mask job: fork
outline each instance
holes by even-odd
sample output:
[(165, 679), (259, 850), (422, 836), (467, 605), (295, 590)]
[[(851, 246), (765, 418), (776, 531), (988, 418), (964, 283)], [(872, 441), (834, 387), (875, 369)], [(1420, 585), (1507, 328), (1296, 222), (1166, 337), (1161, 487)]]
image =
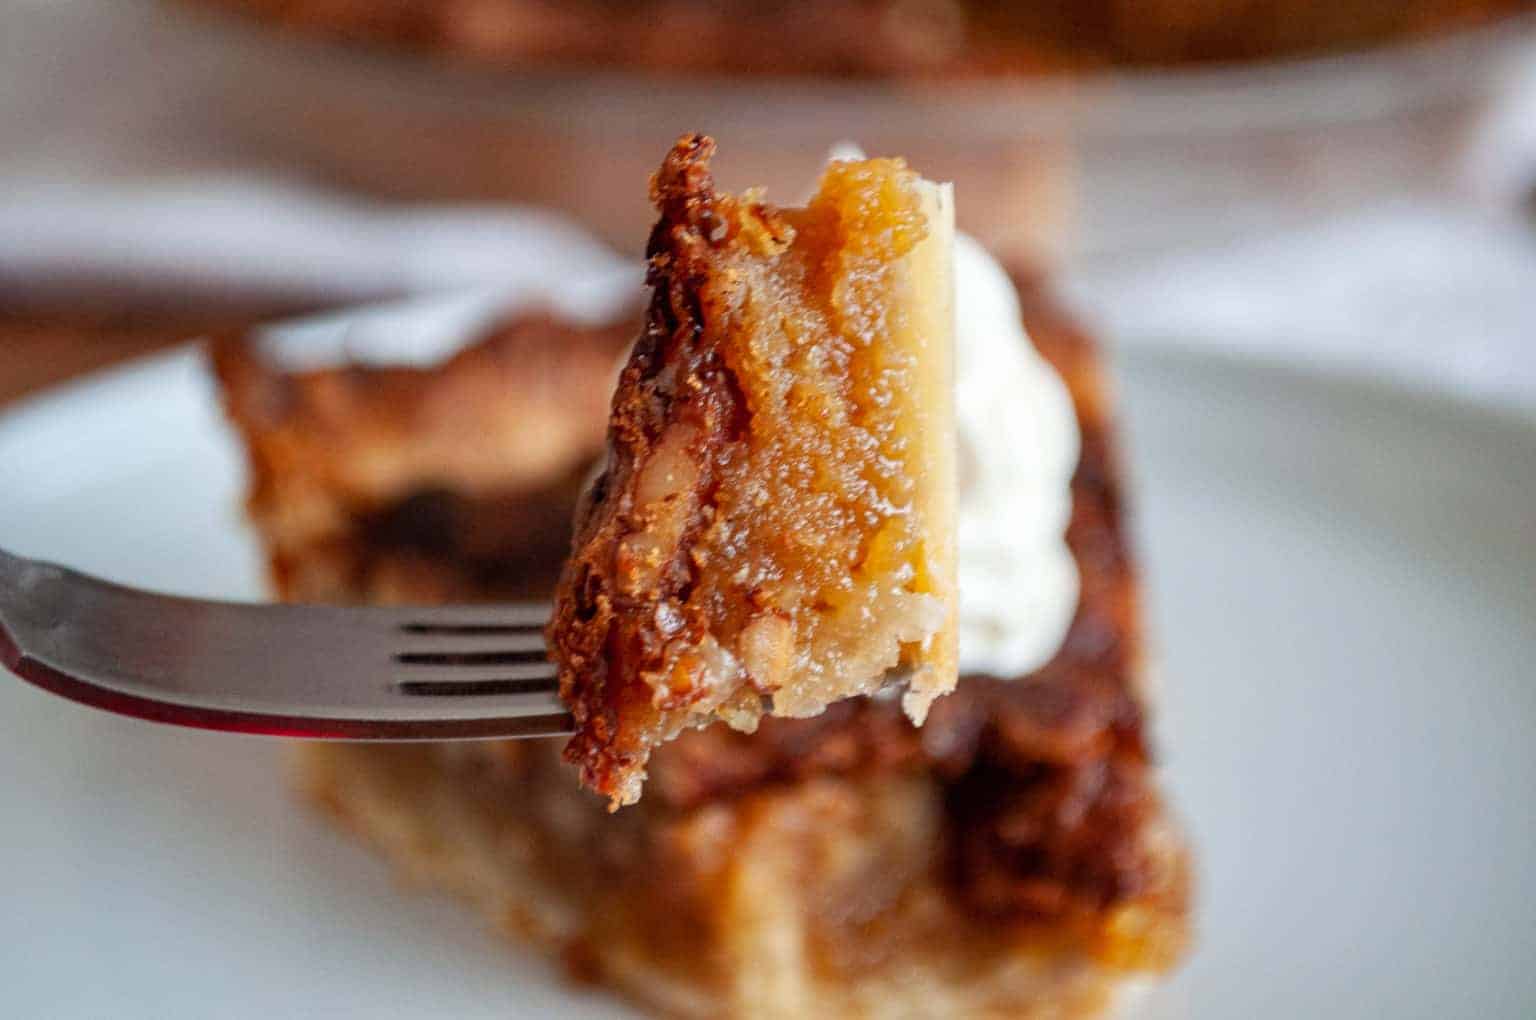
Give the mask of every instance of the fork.
[(122, 586), (56, 565), (29, 560), (0, 549), (0, 664), (45, 690), (91, 706), (142, 719), (209, 729), (304, 738), (399, 741), (552, 736), (572, 732), (572, 721), (557, 693), (555, 668), (547, 659), (542, 630), (551, 608), (542, 604), (406, 607), (362, 607), (232, 603), (177, 597)]

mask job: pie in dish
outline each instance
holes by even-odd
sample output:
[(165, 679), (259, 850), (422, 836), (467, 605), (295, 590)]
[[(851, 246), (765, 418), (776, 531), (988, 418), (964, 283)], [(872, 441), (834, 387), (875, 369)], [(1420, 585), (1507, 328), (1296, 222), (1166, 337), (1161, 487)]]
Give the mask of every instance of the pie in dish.
[(668, 74), (812, 74), (858, 77), (968, 77), (1092, 69), (1108, 66), (1207, 63), (1340, 52), (1479, 25), (1530, 8), (1531, 0), (1262, 0), (1222, 3), (1209, 0), (828, 0), (812, 4), (790, 0), (543, 0), (196, 0), (201, 4), (230, 8), (285, 26), (361, 43), (394, 46), (496, 67), (633, 68)]
[[(1103, 375), (1092, 342), (1056, 311), (1037, 282), (1016, 278), (1032, 340), (1069, 389), (1082, 439), (1065, 536), (1080, 579), (1075, 615), (1049, 662), (1026, 675), (966, 675), (918, 730), (889, 699), (851, 698), (810, 719), (767, 718), (753, 735), (720, 726), (686, 732), (654, 753), (645, 799), (616, 815), (580, 788), (556, 741), (406, 746), (315, 744), (298, 747), (299, 780), (309, 796), (391, 859), (406, 877), (471, 899), (502, 929), (546, 947), (572, 970), (659, 1014), (683, 1017), (1084, 1017), (1101, 1015), (1177, 962), (1189, 937), (1189, 855), (1158, 794), (1148, 743), (1149, 694), (1140, 682), (1141, 638)], [(440, 368), (407, 375), (365, 367), (297, 373), (264, 357), (256, 340), (228, 339), (216, 349), (228, 410), (252, 452), (252, 517), (268, 544), (278, 595), (309, 600), (419, 602), (548, 594), (569, 544), (568, 532), (497, 526), (512, 514), (573, 509), (575, 493), (549, 481), (580, 476), (603, 453), (604, 410), (575, 399), (537, 413), (569, 416), (565, 464), (528, 472), (526, 443), (509, 433), (484, 431), (469, 376), (498, 380), (509, 403), (532, 399), (496, 365), (496, 335)], [(571, 349), (608, 350), (614, 330), (583, 331), (539, 318), (507, 326), (530, 360), (568, 371), (570, 392), (582, 393), (589, 365)], [(450, 432), (478, 446), (486, 470), (451, 479), (425, 452)], [(359, 449), (392, 468), (362, 490), (337, 459)]]
[(953, 689), (957, 676), (956, 488), (953, 395), (952, 201), (948, 187), (925, 182), (898, 160), (833, 161), (805, 209), (775, 209), (751, 193), (738, 197), (716, 191), (710, 169), (711, 139), (685, 135), (651, 181), (659, 218), (648, 247), (651, 300), (644, 330), (621, 376), (613, 402), (606, 463), (583, 505), (547, 637), (578, 731), (566, 750), (587, 784), (619, 805), (637, 801), (651, 750), (686, 728), (720, 719), (750, 732), (765, 713), (805, 718), (834, 701), (879, 690), (892, 669), (903, 671), (906, 711), (920, 724), (935, 696)]

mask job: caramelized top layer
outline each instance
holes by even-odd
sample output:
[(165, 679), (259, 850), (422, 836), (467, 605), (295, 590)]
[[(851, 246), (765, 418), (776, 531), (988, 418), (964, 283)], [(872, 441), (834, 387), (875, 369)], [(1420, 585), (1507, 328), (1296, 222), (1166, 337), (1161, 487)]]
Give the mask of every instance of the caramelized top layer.
[[(650, 281), (655, 289), (647, 326), (614, 395), (608, 465), (581, 520), (549, 634), (579, 731), (567, 751), (588, 785), (623, 803), (635, 800), (650, 747), (713, 715), (750, 730), (768, 698), (775, 714), (811, 716), (832, 700), (872, 690), (899, 661), (936, 668), (932, 688), (946, 690), (954, 679), (952, 523), (928, 494), (952, 483), (952, 455), (931, 445), (954, 427), (931, 413), (949, 394), (927, 395), (928, 372), (948, 373), (948, 336), (906, 343), (927, 306), (913, 295), (928, 279), (906, 263), (930, 228), (916, 176), (892, 159), (832, 164), (808, 207), (789, 211), (716, 192), (707, 166), (713, 143), (696, 135), (679, 141), (651, 185), (661, 218), (649, 242)], [(947, 264), (942, 269), (940, 304), (949, 313)]]

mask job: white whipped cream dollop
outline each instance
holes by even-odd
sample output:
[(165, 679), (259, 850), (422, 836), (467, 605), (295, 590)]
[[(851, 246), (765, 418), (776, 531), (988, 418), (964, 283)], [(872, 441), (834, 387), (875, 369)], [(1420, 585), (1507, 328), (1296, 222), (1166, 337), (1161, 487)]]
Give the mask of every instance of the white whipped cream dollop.
[(1080, 442), (1075, 411), (1064, 383), (1033, 347), (1024, 329), (1017, 294), (1006, 271), (973, 238), (957, 233), (954, 253), (956, 300), (956, 406), (959, 453), (958, 545), (960, 588), (960, 663), (962, 672), (1014, 677), (1042, 667), (1058, 650), (1078, 605), (1079, 577), (1064, 535), (1071, 511), (1071, 478), (1078, 461)]

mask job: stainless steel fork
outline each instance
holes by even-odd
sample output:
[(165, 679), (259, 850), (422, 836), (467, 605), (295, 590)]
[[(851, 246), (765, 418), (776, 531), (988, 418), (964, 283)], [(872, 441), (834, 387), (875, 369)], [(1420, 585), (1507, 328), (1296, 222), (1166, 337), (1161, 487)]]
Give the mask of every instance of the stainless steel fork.
[(541, 630), (550, 615), (548, 605), (518, 604), (407, 608), (227, 603), (170, 596), (125, 587), (58, 566), (29, 560), (0, 550), (0, 663), (41, 688), (91, 706), (143, 719), (211, 729), (296, 737), (357, 740), (429, 740), (548, 736), (571, 732), (571, 719), (557, 696), (554, 666), (548, 662)]

